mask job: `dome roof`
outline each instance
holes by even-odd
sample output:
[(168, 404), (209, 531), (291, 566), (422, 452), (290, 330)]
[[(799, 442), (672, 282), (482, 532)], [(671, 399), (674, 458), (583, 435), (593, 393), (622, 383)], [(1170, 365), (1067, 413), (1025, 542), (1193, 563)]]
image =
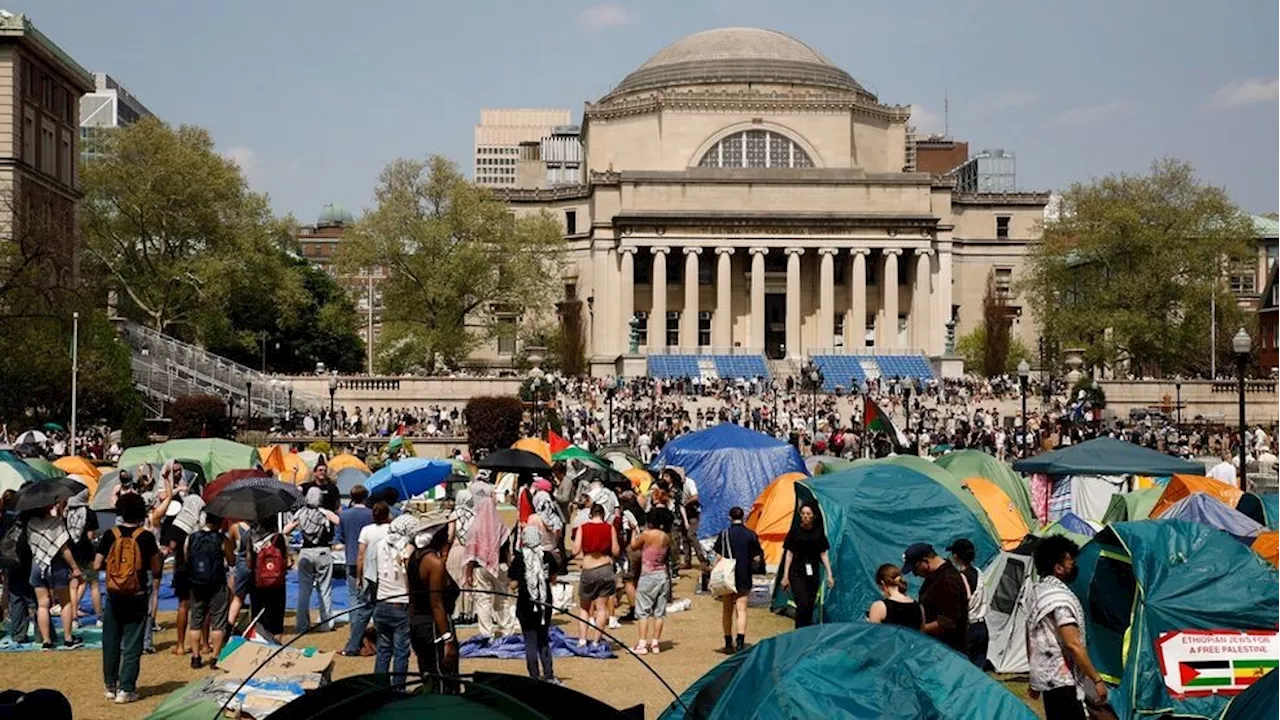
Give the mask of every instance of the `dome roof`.
[(330, 203), (323, 206), (316, 223), (317, 227), (327, 227), (343, 225), (350, 225), (355, 223), (352, 213), (339, 204), (334, 203)]
[(772, 83), (808, 85), (869, 94), (851, 76), (808, 45), (782, 32), (757, 28), (735, 27), (703, 31), (687, 36), (664, 48), (625, 78), (608, 96), (644, 90), (682, 85), (718, 83)]

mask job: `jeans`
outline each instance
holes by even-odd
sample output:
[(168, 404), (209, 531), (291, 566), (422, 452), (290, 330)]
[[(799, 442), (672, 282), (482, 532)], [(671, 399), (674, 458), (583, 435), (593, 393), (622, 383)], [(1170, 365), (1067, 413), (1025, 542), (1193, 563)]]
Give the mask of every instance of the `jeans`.
[(538, 671), (540, 660), (542, 671), (541, 679), (550, 680), (555, 678), (553, 667), (552, 654), (549, 637), (549, 628), (545, 625), (540, 625), (523, 631), (523, 637), (525, 645), (525, 656), (527, 669), (530, 677), (536, 679), (540, 678)]
[(6, 571), (6, 579), (5, 586), (9, 591), (8, 610), (9, 617), (8, 621), (9, 635), (15, 643), (24, 643), (29, 642), (28, 629), (36, 608), (36, 601), (33, 587), (29, 583), (27, 574), (18, 569)]
[(136, 691), (146, 627), (149, 623), (148, 605), (150, 600), (145, 594), (140, 596), (109, 598), (104, 612), (102, 633), (103, 653), (103, 679), (106, 688), (129, 693)]
[[(350, 603), (353, 608), (348, 615), (348, 621), (350, 625), (350, 635), (343, 652), (349, 655), (357, 654), (361, 648), (364, 635), (373, 616), (376, 596), (376, 584), (366, 581), (366, 587), (361, 591), (350, 595)], [(348, 587), (354, 582), (354, 575), (349, 575)]]
[(311, 624), (310, 609), (312, 589), (318, 590), (320, 601), (320, 620), (318, 631), (327, 632), (333, 629), (333, 621), (328, 619), (331, 614), (333, 563), (331, 550), (326, 547), (301, 549), (298, 560), (298, 603), (296, 609), (296, 632), (300, 635), (309, 631)]
[(402, 682), (407, 674), (411, 646), (407, 603), (378, 602), (373, 612), (373, 621), (377, 635), (375, 669), (375, 674), (385, 674), (390, 670), (395, 676), (392, 682)]
[(971, 663), (981, 670), (985, 670), (987, 660), (989, 643), (989, 631), (985, 620), (969, 624), (968, 635), (968, 657)]

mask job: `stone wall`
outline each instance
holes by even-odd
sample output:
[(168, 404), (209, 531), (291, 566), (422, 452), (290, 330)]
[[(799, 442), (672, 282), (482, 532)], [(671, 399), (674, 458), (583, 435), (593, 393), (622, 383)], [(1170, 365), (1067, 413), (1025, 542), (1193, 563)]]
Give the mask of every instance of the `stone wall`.
[[(334, 399), (336, 406), (351, 411), (358, 406), (362, 408), (400, 408), (417, 406), (440, 405), (447, 408), (463, 406), (471, 397), (490, 395), (516, 395), (522, 381), (518, 378), (413, 377), (340, 376)], [(319, 398), (328, 399), (328, 378), (323, 376), (300, 376), (287, 379), (298, 393), (307, 393)]]
[[(1233, 381), (1209, 381), (1194, 380), (1181, 382), (1182, 421), (1189, 424), (1198, 416), (1233, 427), (1238, 423), (1238, 384)], [(1146, 381), (1101, 381), (1100, 386), (1106, 396), (1108, 407), (1115, 411), (1118, 417), (1127, 418), (1131, 409), (1161, 409), (1176, 418), (1178, 391), (1173, 380), (1150, 380)], [(1257, 380), (1246, 382), (1246, 421), (1251, 424), (1275, 425), (1280, 419), (1280, 410), (1277, 403), (1277, 382), (1273, 380)]]

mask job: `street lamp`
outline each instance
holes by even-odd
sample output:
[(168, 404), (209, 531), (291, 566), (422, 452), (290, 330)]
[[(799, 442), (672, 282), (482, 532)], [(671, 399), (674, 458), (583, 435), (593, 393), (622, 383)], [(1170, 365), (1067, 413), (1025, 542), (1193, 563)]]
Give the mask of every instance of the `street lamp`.
[(540, 394), (543, 383), (544, 371), (539, 367), (535, 367), (530, 370), (528, 374), (530, 378), (530, 391), (532, 403), (531, 413), (532, 429), (532, 433), (535, 437), (540, 436), (539, 425), (539, 409)]
[(1238, 371), (1238, 396), (1240, 448), (1239, 455), (1239, 470), (1240, 488), (1242, 492), (1247, 492), (1246, 465), (1246, 450), (1245, 389), (1245, 375), (1247, 364), (1250, 358), (1252, 347), (1251, 336), (1241, 327), (1232, 339), (1232, 348), (1236, 356)]
[(328, 386), (330, 399), (329, 436), (329, 443), (331, 453), (334, 438), (336, 422), (335, 407), (335, 397), (338, 386), (338, 380), (336, 375), (331, 375), (328, 382)]
[(1019, 377), (1021, 392), (1021, 407), (1023, 438), (1022, 446), (1021, 450), (1025, 456), (1029, 439), (1029, 425), (1027, 411), (1027, 394), (1029, 382), (1030, 366), (1027, 360), (1024, 358), (1017, 364), (1017, 372)]
[(1175, 397), (1176, 425), (1180, 434), (1181, 429), (1181, 412), (1182, 408), (1181, 397), (1181, 393), (1182, 379), (1180, 375), (1175, 377)]
[(249, 429), (249, 425), (252, 415), (252, 388), (253, 384), (251, 380), (246, 380), (246, 409), (245, 413), (246, 429)]
[(289, 429), (292, 429), (292, 412), (293, 390), (293, 385), (290, 380), (287, 384), (287, 406), (286, 421)]

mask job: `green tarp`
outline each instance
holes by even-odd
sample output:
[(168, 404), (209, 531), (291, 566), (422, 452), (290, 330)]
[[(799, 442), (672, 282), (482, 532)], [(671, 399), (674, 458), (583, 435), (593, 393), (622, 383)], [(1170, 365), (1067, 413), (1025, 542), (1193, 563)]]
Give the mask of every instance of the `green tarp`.
[[(932, 478), (893, 464), (870, 464), (833, 474), (814, 477), (796, 483), (797, 501), (817, 500), (829, 545), (831, 564), (839, 581), (833, 590), (823, 591), (817, 615), (824, 622), (850, 622), (862, 619), (871, 602), (882, 597), (873, 580), (877, 570), (883, 563), (901, 563), (905, 548), (915, 542), (931, 543), (941, 556), (951, 541), (963, 537), (972, 540), (977, 551), (976, 564), (983, 568), (1000, 549), (972, 509)], [(779, 589), (775, 592), (774, 607), (783, 608), (790, 599)], [(908, 579), (913, 593), (918, 590), (920, 580), (913, 575)]]
[(961, 479), (936, 463), (914, 455), (896, 455), (879, 459), (862, 459), (854, 462), (853, 467), (865, 467), (879, 465), (891, 465), (908, 469), (928, 477), (952, 493), (974, 513), (993, 540), (999, 537), (994, 525), (979, 501), (963, 484)]
[(972, 477), (982, 477), (997, 485), (1011, 500), (1028, 527), (1034, 527), (1039, 523), (1033, 514), (1029, 489), (1025, 480), (1018, 476), (1008, 464), (982, 451), (969, 449), (945, 454), (937, 460), (937, 465), (947, 470), (962, 482)]
[(1165, 714), (1216, 719), (1224, 710), (1229, 698), (1218, 695), (1172, 697), (1163, 680), (1157, 643), (1163, 634), (1187, 630), (1275, 630), (1280, 612), (1280, 582), (1275, 568), (1248, 547), (1215, 528), (1179, 520), (1158, 519), (1116, 523), (1101, 531), (1081, 552), (1077, 560), (1080, 572), (1072, 587), (1086, 609), (1088, 646), (1094, 665), (1118, 687), (1108, 697), (1121, 719)]
[(125, 450), (117, 462), (117, 467), (132, 467), (142, 463), (150, 463), (157, 466), (171, 460), (196, 462), (200, 467), (207, 483), (222, 473), (232, 470), (253, 468), (260, 460), (256, 448), (224, 439), (178, 439), (159, 444), (135, 447)]
[(940, 720), (1032, 720), (1036, 717), (1030, 708), (959, 654), (926, 635), (900, 627), (859, 622), (812, 626), (769, 638), (721, 663), (693, 684), (660, 716), (662, 720), (770, 720), (858, 718), (932, 718)]
[(1102, 525), (1107, 525), (1117, 522), (1126, 522), (1147, 519), (1164, 491), (1164, 486), (1156, 486), (1123, 493), (1117, 493), (1113, 495), (1101, 520)]
[(1134, 444), (1108, 437), (1101, 437), (1018, 461), (1013, 464), (1013, 469), (1017, 472), (1028, 475), (1037, 473), (1054, 476), (1069, 475), (1108, 475), (1112, 476), (1133, 474), (1163, 476), (1178, 474), (1200, 475), (1204, 472), (1203, 464), (1187, 461)]

